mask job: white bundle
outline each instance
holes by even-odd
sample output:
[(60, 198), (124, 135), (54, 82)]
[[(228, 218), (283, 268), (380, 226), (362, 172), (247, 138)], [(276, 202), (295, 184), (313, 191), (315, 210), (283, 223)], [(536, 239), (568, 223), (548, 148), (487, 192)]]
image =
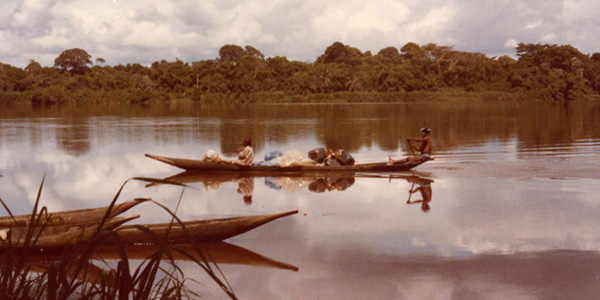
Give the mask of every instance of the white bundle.
[(285, 151), (282, 156), (275, 158), (277, 164), (282, 167), (297, 166), (314, 165), (315, 162), (302, 153), (296, 150)]

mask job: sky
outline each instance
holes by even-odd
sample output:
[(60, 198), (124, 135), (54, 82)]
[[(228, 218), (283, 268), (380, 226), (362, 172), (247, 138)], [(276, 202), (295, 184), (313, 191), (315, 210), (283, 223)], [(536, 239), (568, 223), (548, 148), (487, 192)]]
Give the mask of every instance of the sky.
[(312, 62), (336, 41), (374, 54), (389, 46), (400, 48), (408, 42), (420, 44), (434, 43), (453, 47), (457, 50), (483, 53), (489, 56), (516, 55), (514, 48), (518, 42), (531, 43), (570, 44), (586, 54), (600, 52), (600, 1), (592, 0), (449, 0), (257, 0), (0, 0), (0, 62), (24, 68), (32, 59), (46, 66), (53, 65), (54, 60), (62, 51), (73, 48), (81, 48), (87, 51), (93, 59), (102, 58), (110, 65), (133, 63), (150, 64), (155, 61), (179, 59), (188, 62), (217, 58), (219, 48), (227, 44), (250, 45), (261, 51), (267, 57), (284, 56), (291, 60)]

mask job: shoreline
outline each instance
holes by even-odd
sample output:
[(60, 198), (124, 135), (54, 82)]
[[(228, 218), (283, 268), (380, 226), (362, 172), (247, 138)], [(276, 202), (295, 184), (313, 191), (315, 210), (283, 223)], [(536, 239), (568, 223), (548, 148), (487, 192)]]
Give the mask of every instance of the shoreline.
[[(95, 105), (118, 104), (140, 104), (147, 105), (173, 103), (226, 104), (324, 104), (347, 103), (421, 103), (479, 101), (487, 102), (494, 101), (511, 101), (561, 103), (567, 102), (540, 99), (529, 93), (522, 92), (476, 91), (465, 91), (449, 89), (440, 91), (393, 92), (345, 92), (305, 94), (287, 94), (279, 92), (259, 92), (251, 94), (244, 98), (229, 94), (205, 93), (200, 95), (188, 93), (172, 93), (156, 90), (126, 90), (104, 91), (82, 90), (45, 92), (40, 90), (23, 92), (12, 92), (0, 91), (0, 105), (30, 105), (36, 107), (64, 106), (86, 104)], [(589, 101), (600, 101), (600, 96), (587, 96), (574, 101), (576, 102)]]

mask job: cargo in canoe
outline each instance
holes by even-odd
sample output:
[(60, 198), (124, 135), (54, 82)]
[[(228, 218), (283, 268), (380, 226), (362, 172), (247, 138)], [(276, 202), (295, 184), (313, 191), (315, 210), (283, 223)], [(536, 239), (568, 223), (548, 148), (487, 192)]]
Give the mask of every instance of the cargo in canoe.
[(319, 172), (323, 173), (336, 172), (394, 172), (407, 171), (425, 162), (421, 160), (416, 160), (390, 165), (386, 162), (357, 164), (350, 166), (330, 166), (308, 165), (288, 166), (290, 167), (259, 165), (245, 166), (241, 166), (225, 163), (210, 161), (176, 158), (157, 156), (158, 155), (144, 154), (148, 157), (174, 166), (186, 170), (220, 172), (237, 172), (260, 173), (280, 174), (293, 173), (302, 173)]

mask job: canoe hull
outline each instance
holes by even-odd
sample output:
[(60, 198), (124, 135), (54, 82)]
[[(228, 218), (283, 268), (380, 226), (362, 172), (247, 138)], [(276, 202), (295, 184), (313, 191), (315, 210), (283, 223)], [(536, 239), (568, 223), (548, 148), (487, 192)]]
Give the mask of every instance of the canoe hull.
[[(39, 225), (51, 226), (66, 225), (77, 225), (92, 224), (100, 222), (105, 216), (109, 208), (110, 207), (102, 207), (98, 208), (47, 213), (39, 218), (40, 223)], [(24, 227), (29, 226), (31, 219), (31, 215), (19, 215), (12, 217), (0, 217), (0, 228)], [(137, 199), (114, 205), (108, 216), (109, 219), (113, 218), (134, 207), (139, 204), (147, 201), (149, 199)]]
[[(30, 229), (26, 227), (16, 227), (11, 230), (6, 240), (0, 241), (0, 250), (8, 247), (21, 248), (52, 248), (69, 246), (88, 241), (99, 229), (100, 223), (90, 225), (67, 225), (45, 226), (37, 227)], [(139, 218), (139, 214), (134, 216), (113, 218), (109, 220), (102, 226), (101, 230), (107, 231), (111, 231), (124, 223), (134, 219)], [(28, 230), (33, 230), (30, 234), (28, 240)]]
[(241, 166), (225, 163), (219, 163), (211, 161), (207, 161), (177, 158), (165, 157), (148, 154), (144, 155), (148, 157), (174, 166), (185, 170), (196, 171), (219, 172), (231, 172), (283, 174), (290, 173), (322, 173), (345, 172), (396, 172), (407, 171), (425, 162), (423, 160), (417, 160), (389, 165), (385, 162), (375, 163), (356, 164), (352, 166), (303, 166), (291, 166), (287, 167), (258, 165), (248, 166)]
[(264, 224), (280, 218), (298, 213), (298, 210), (273, 214), (206, 220), (184, 222), (184, 227), (176, 222), (172, 223), (139, 225), (122, 226), (116, 230), (122, 242), (129, 244), (140, 243), (138, 244), (157, 243), (155, 239), (142, 231), (137, 227), (142, 226), (154, 233), (165, 242), (172, 243), (189, 243), (190, 239), (196, 242), (212, 242), (221, 241), (226, 239), (246, 232)]

